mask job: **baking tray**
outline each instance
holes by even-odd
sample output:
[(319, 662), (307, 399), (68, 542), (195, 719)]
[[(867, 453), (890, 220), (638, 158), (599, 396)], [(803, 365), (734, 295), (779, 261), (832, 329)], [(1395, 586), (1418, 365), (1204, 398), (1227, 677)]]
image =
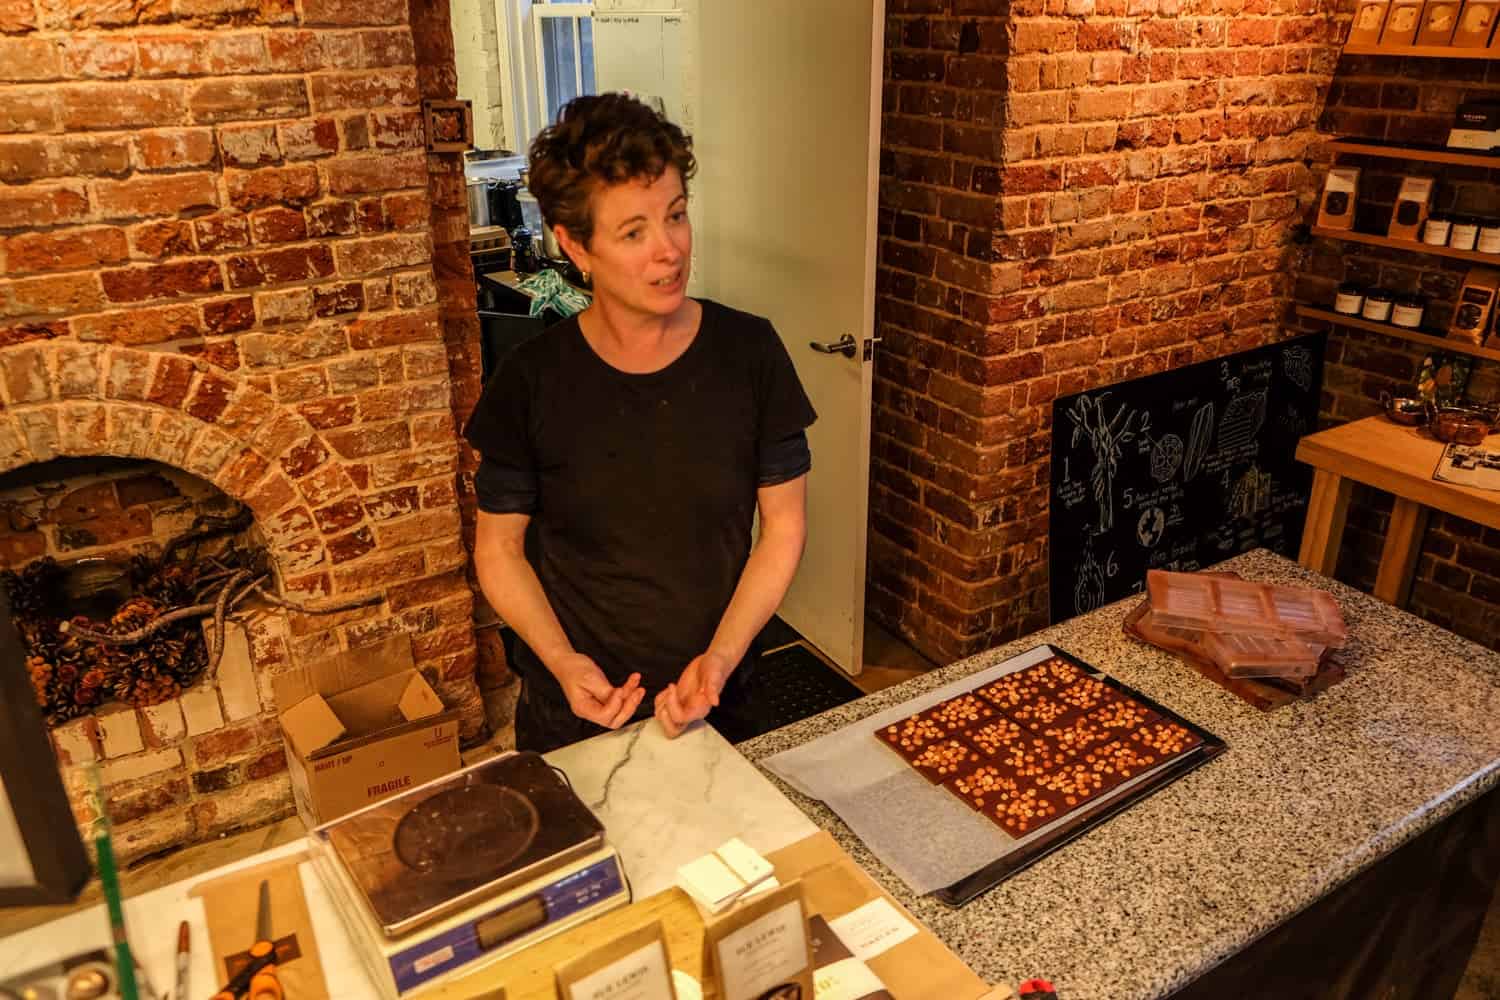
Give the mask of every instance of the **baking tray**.
[(948, 906), (958, 907), (963, 905), (1191, 771), (1224, 752), (1227, 748), (1223, 740), (1067, 651), (1049, 643), (1040, 647), (1073, 664), (1095, 679), (1158, 713), (1162, 718), (1181, 725), (1202, 741), (1199, 745), (1134, 778), (1089, 804), (1071, 811), (1048, 826), (1040, 828), (1018, 841), (1013, 849), (991, 863), (947, 886), (933, 892), (933, 896)]

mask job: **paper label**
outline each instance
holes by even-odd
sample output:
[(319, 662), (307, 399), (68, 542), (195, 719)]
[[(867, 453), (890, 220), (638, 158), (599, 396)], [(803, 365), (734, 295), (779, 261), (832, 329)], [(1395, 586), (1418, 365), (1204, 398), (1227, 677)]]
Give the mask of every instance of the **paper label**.
[(793, 983), (809, 964), (809, 953), (800, 900), (793, 900), (726, 936), (717, 945), (717, 957), (722, 975), (726, 1000), (754, 1000), (783, 984)]
[(845, 915), (829, 921), (830, 926), (842, 941), (858, 959), (865, 962), (917, 934), (917, 927), (883, 897), (871, 901)]
[(1337, 191), (1351, 194), (1355, 192), (1355, 185), (1359, 175), (1357, 170), (1347, 170), (1343, 168), (1335, 168), (1328, 173), (1325, 183), (1325, 190), (1330, 192)]
[(817, 970), (815, 978), (815, 1000), (858, 1000), (878, 994), (888, 994), (882, 981), (859, 959), (851, 957), (831, 964)]
[(641, 948), (570, 984), (567, 989), (567, 1000), (669, 1000), (672, 996), (672, 980), (664, 949), (659, 941), (653, 941)]

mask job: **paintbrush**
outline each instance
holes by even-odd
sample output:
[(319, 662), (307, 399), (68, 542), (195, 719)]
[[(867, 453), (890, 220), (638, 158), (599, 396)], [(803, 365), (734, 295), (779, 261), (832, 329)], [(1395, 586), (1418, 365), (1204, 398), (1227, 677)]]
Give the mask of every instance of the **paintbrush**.
[(136, 966), (130, 949), (124, 920), (123, 901), (112, 846), (110, 825), (104, 802), (97, 764), (90, 764), (87, 770), (95, 815), (90, 831), (96, 847), (98, 869), (110, 922), (115, 956), (120, 1000), (140, 1000), (135, 972)]

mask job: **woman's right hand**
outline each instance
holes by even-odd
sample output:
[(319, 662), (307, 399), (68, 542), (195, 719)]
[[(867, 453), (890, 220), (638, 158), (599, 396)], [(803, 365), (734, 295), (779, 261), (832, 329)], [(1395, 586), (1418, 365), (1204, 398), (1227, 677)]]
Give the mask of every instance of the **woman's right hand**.
[(576, 716), (609, 729), (617, 729), (629, 721), (642, 701), (645, 691), (640, 685), (640, 675), (636, 673), (630, 676), (625, 684), (617, 688), (611, 685), (603, 672), (591, 658), (575, 651), (562, 658), (551, 668), (567, 699), (571, 710)]

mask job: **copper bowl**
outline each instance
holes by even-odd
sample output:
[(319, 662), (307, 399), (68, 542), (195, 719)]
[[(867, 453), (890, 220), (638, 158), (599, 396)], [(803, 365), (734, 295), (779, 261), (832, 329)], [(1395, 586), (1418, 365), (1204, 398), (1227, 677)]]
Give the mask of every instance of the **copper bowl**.
[(1434, 437), (1445, 443), (1456, 443), (1466, 445), (1478, 445), (1494, 430), (1494, 417), (1487, 411), (1479, 408), (1451, 406), (1437, 409), (1430, 418), (1429, 427)]
[(1382, 391), (1379, 398), (1385, 413), (1392, 421), (1403, 426), (1418, 426), (1426, 422), (1428, 418), (1427, 404), (1421, 398), (1411, 395), (1394, 395), (1388, 392)]

